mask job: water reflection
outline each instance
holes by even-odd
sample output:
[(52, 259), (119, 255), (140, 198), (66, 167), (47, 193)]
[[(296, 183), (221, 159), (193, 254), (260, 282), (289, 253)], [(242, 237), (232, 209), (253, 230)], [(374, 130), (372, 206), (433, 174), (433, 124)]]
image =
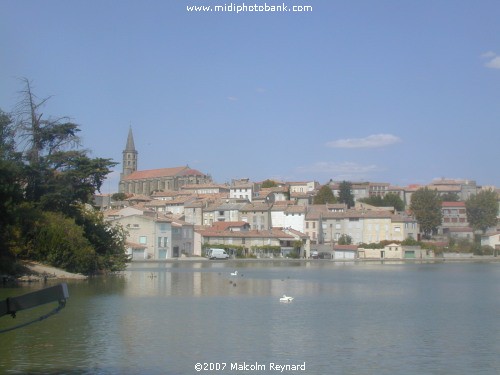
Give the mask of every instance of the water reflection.
[[(500, 268), (498, 264), (337, 264), (330, 262), (291, 263), (273, 262), (134, 263), (127, 271), (116, 277), (99, 278), (69, 284), (70, 296), (67, 307), (58, 315), (46, 321), (0, 336), (0, 373), (169, 374), (192, 374), (195, 362), (275, 362), (287, 364), (307, 362), (307, 374), (344, 373), (361, 374), (384, 373), (496, 373), (500, 368), (498, 357), (500, 330), (496, 312), (500, 310)], [(278, 302), (282, 294), (295, 296), (293, 303), (285, 304)], [(0, 289), (1, 295), (20, 294), (23, 290)], [(1, 318), (0, 325), (10, 324), (9, 318)], [(230, 276), (237, 269), (239, 276)], [(40, 312), (29, 312), (33, 317)]]

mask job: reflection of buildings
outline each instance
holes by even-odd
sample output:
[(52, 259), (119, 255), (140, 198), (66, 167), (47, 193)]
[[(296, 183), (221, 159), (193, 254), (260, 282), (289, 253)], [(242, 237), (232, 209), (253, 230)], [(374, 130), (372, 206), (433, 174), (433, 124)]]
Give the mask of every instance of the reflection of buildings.
[[(279, 304), (279, 297), (286, 293), (294, 293), (304, 295), (317, 293), (319, 288), (325, 288), (319, 283), (304, 282), (302, 279), (293, 277), (297, 271), (296, 267), (281, 266), (269, 270), (269, 263), (265, 263), (266, 271), (260, 262), (246, 264), (244, 268), (238, 268), (240, 274), (236, 277), (230, 275), (233, 270), (222, 262), (188, 262), (183, 264), (163, 262), (133, 263), (125, 273), (126, 280), (125, 295), (130, 296), (152, 297), (175, 296), (239, 296), (243, 295), (260, 296), (271, 296)], [(305, 270), (310, 265), (302, 265), (300, 269)]]

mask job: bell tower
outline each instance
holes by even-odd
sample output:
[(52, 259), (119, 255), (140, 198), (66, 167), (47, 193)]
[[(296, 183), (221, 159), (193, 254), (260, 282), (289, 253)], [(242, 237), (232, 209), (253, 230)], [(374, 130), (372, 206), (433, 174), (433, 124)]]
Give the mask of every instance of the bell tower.
[(123, 152), (123, 165), (121, 179), (136, 171), (137, 171), (138, 153), (135, 148), (132, 130), (131, 126), (129, 129), (126, 146)]

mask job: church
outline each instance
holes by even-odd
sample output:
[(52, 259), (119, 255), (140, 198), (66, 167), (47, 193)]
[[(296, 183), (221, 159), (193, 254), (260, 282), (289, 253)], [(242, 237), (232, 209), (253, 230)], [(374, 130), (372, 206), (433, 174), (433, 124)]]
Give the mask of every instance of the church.
[(147, 170), (138, 170), (138, 153), (135, 148), (132, 130), (130, 127), (125, 148), (123, 152), (122, 172), (120, 175), (119, 192), (129, 194), (140, 194), (148, 196), (157, 191), (176, 191), (180, 190), (182, 186), (187, 185), (208, 184), (212, 183), (211, 176), (186, 166)]

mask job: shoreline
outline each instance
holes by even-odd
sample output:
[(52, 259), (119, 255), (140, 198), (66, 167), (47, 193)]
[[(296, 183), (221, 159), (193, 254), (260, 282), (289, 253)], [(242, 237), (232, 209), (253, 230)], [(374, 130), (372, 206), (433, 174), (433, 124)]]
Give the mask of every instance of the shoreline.
[[(158, 260), (134, 260), (127, 264), (125, 270), (134, 264), (175, 263), (193, 263), (197, 262), (210, 263), (226, 263), (230, 264), (241, 263), (263, 262), (274, 263), (278, 262), (283, 263), (314, 263), (318, 264), (325, 263), (348, 264), (401, 264), (424, 263), (500, 263), (500, 257), (488, 256), (475, 256), (471, 257), (442, 257), (422, 259), (302, 259), (280, 258), (233, 258), (226, 260), (212, 260), (202, 257), (190, 257), (174, 258)], [(34, 261), (22, 261), (21, 264), (28, 272), (21, 276), (13, 279), (19, 282), (27, 283), (38, 282), (44, 282), (48, 280), (88, 280), (90, 276), (68, 272), (58, 268), (50, 266)]]
[(442, 257), (419, 259), (307, 259), (277, 258), (232, 258), (225, 260), (212, 260), (202, 257), (191, 257), (173, 258), (158, 260), (134, 260), (127, 264), (127, 267), (132, 264), (165, 263), (200, 262), (216, 263), (253, 262), (289, 262), (312, 263), (324, 263), (328, 262), (333, 263), (390, 263), (434, 263), (457, 262), (484, 263), (493, 263), (500, 262), (500, 257), (488, 256), (474, 256), (472, 257)]
[(49, 279), (66, 280), (87, 280), (88, 276), (81, 274), (74, 273), (68, 272), (58, 268), (42, 264), (38, 262), (32, 261), (22, 261), (21, 264), (32, 274), (27, 274), (20, 277), (15, 280), (22, 282), (32, 282), (45, 281)]

